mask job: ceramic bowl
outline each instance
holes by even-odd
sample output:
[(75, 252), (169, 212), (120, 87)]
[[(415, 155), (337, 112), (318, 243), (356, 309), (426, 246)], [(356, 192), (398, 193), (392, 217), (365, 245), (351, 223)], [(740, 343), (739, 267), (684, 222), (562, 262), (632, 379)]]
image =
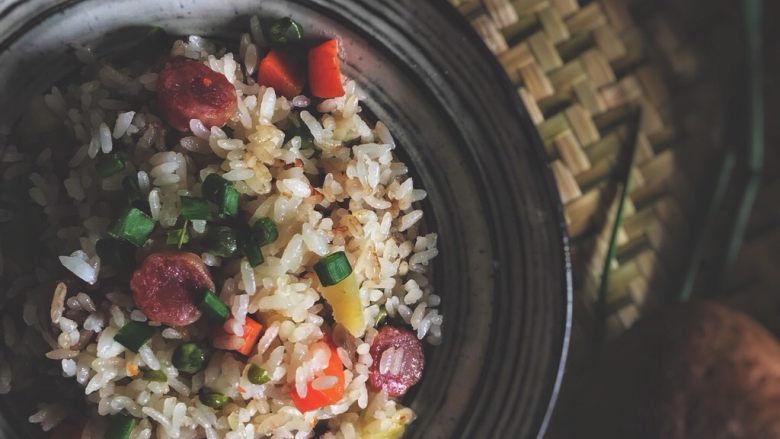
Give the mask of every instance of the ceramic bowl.
[[(427, 227), (438, 232), (440, 256), (435, 261), (434, 280), (444, 311), (443, 345), (428, 350), (425, 377), (406, 401), (420, 416), (406, 434), (411, 438), (513, 438), (541, 436), (551, 413), (565, 362), (571, 316), (571, 285), (568, 249), (560, 203), (540, 142), (516, 92), (494, 58), (465, 21), (444, 1), (396, 0), (217, 0), (38, 0), (16, 1), (0, 1), (0, 131), (8, 131), (31, 96), (45, 90), (78, 67), (72, 48), (77, 45), (93, 46), (98, 54), (109, 54), (133, 45), (148, 26), (160, 26), (171, 34), (235, 38), (248, 29), (248, 17), (255, 13), (263, 17), (292, 16), (303, 25), (309, 37), (337, 36), (343, 44), (343, 70), (366, 92), (366, 109), (388, 124), (417, 181), (430, 194), (424, 205)], [(30, 415), (19, 408), (38, 401), (26, 401), (23, 393), (4, 398), (4, 429), (16, 428), (4, 437), (27, 437), (26, 418)]]

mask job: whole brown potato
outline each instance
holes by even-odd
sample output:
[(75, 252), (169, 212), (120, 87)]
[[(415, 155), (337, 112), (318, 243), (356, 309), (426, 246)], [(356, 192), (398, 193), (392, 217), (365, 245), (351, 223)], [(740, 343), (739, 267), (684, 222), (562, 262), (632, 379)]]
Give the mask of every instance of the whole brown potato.
[(563, 437), (591, 438), (684, 439), (767, 439), (780, 438), (780, 347), (775, 337), (745, 314), (715, 303), (702, 302), (666, 307), (644, 318), (609, 347), (574, 404), (570, 404), (562, 422), (565, 426)]

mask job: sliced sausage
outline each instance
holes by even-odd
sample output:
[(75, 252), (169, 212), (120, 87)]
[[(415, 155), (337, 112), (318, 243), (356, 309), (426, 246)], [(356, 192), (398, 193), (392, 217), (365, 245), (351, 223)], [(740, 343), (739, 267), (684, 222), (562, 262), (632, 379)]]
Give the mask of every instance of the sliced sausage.
[(424, 366), (424, 356), (421, 343), (413, 332), (406, 329), (398, 328), (389, 325), (381, 328), (371, 344), (370, 353), (373, 361), (369, 371), (368, 385), (376, 391), (384, 390), (390, 397), (398, 397), (403, 395), (420, 380)]
[(139, 309), (150, 319), (174, 326), (183, 326), (193, 323), (202, 315), (196, 305), (205, 288), (214, 290), (214, 284), (206, 267), (198, 255), (186, 252), (159, 252), (147, 256), (140, 268), (135, 271), (130, 282), (134, 300)]
[(214, 71), (200, 62), (182, 57), (178, 57), (167, 61), (164, 67), (159, 74), (157, 87), (159, 108), (164, 119), (175, 128), (180, 131), (186, 131), (189, 127), (189, 120), (198, 119), (208, 127), (216, 126), (221, 127), (235, 114), (237, 106), (237, 98), (235, 89), (223, 74)]

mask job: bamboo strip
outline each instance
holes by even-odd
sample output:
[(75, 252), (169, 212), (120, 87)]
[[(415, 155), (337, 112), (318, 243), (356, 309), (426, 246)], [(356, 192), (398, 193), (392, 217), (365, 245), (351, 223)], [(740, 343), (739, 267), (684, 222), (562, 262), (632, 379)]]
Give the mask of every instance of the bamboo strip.
[(520, 68), (520, 74), (523, 80), (523, 82), (533, 98), (537, 100), (553, 95), (554, 91), (553, 85), (538, 64), (532, 63)]
[(538, 63), (542, 70), (546, 72), (562, 66), (563, 62), (561, 59), (552, 42), (544, 32), (537, 32), (528, 38), (528, 44)]
[(554, 143), (559, 155), (572, 174), (576, 175), (590, 168), (591, 164), (583, 150), (581, 144), (570, 129), (554, 139)]
[(563, 20), (560, 12), (553, 8), (549, 8), (538, 12), (539, 20), (544, 31), (551, 41), (552, 43), (556, 44), (568, 40), (570, 37), (570, 33)]
[(563, 204), (565, 204), (569, 201), (578, 198), (582, 195), (580, 189), (571, 173), (567, 167), (563, 165), (559, 159), (552, 162), (551, 167), (561, 198)]
[(618, 35), (615, 29), (612, 25), (607, 25), (598, 28), (593, 31), (593, 36), (597, 46), (607, 59), (610, 62), (617, 60), (625, 56), (627, 50), (625, 45)]
[(592, 83), (588, 81), (579, 81), (573, 87), (574, 93), (577, 99), (587, 112), (592, 115), (598, 114), (606, 110), (607, 106), (603, 98), (596, 90)]
[(526, 110), (527, 110), (532, 121), (535, 125), (539, 125), (544, 121), (544, 117), (542, 112), (537, 103), (525, 87), (521, 87), (518, 92), (525, 105)]
[(577, 0), (551, 0), (552, 7), (557, 13), (561, 18), (565, 18), (575, 13), (579, 10), (579, 5)]
[(600, 135), (598, 130), (591, 117), (578, 103), (568, 108), (565, 112), (566, 117), (572, 130), (581, 144), (588, 145), (593, 143), (600, 139)]
[(572, 34), (591, 31), (607, 23), (607, 19), (598, 3), (590, 3), (568, 18), (564, 21)]
[(483, 0), (483, 4), (492, 19), (498, 28), (503, 28), (512, 24), (518, 20), (518, 15), (514, 6), (507, 0)]
[(505, 51), (499, 55), (499, 60), (505, 70), (513, 83), (517, 83), (521, 78), (520, 69), (532, 63), (534, 58), (527, 43), (521, 43)]
[(489, 48), (494, 54), (499, 54), (509, 49), (506, 40), (499, 30), (495, 23), (491, 20), (489, 16), (485, 14), (482, 14), (471, 20), (471, 24)]

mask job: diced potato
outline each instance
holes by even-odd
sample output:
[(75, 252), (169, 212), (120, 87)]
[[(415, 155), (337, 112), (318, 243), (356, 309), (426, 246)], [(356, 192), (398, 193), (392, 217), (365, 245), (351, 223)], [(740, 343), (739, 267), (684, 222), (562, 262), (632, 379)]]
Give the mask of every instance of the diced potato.
[(365, 328), (365, 323), (362, 304), (360, 300), (358, 287), (353, 273), (336, 284), (326, 287), (321, 287), (321, 292), (323, 296), (332, 307), (335, 321), (346, 328), (353, 336), (358, 337), (363, 335)]
[[(413, 414), (409, 408), (404, 408), (399, 410), (390, 420), (370, 419), (363, 418), (358, 426), (357, 433), (363, 439), (400, 439), (403, 435), (408, 424), (412, 419)], [(387, 421), (391, 422), (388, 429)]]

